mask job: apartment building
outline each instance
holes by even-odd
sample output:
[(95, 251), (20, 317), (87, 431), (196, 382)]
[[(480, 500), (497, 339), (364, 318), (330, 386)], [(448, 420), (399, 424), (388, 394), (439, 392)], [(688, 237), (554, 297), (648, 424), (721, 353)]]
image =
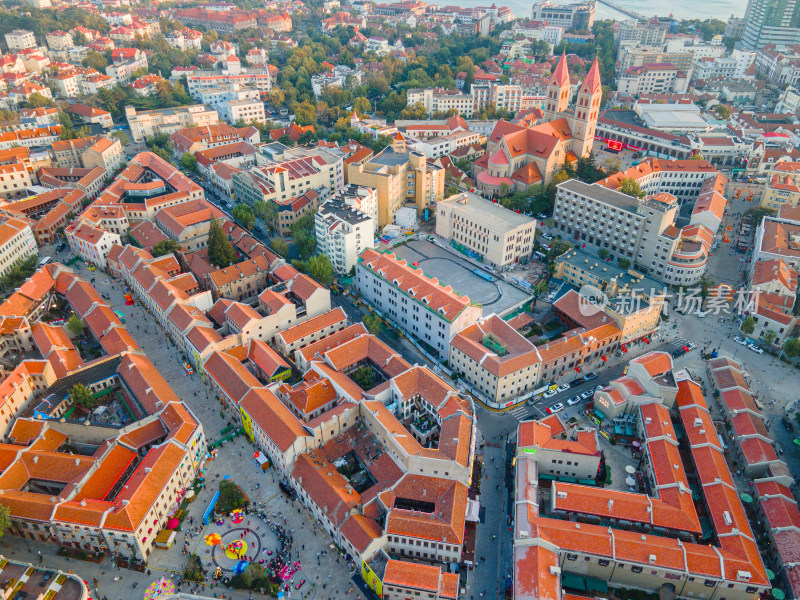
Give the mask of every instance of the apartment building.
[(374, 188), (352, 184), (347, 184), (339, 191), (329, 196), (330, 201), (343, 204), (347, 207), (357, 209), (372, 220), (376, 232), (378, 229), (378, 201), (377, 190)]
[(234, 174), (232, 178), (235, 198), (253, 207), (256, 201), (273, 202), (277, 209), (277, 221), (273, 226), (284, 235), (289, 235), (291, 224), (309, 212), (317, 209), (319, 205), (329, 193), (336, 192), (344, 188), (344, 155), (338, 150), (319, 147), (311, 149), (299, 148), (285, 152), (282, 159), (267, 164)]
[(568, 4), (557, 4), (546, 0), (533, 3), (531, 17), (532, 21), (545, 21), (551, 25), (562, 27), (566, 30), (591, 30), (594, 22), (596, 6), (596, 2), (580, 2)]
[(251, 99), (232, 100), (226, 101), (217, 105), (217, 110), (222, 120), (232, 125), (241, 122), (249, 124), (254, 123), (266, 123), (266, 116), (264, 106), (264, 102), (258, 98), (249, 98)]
[(669, 22), (664, 22), (654, 19), (644, 22), (633, 19), (628, 19), (619, 22), (617, 30), (615, 34), (615, 41), (618, 47), (625, 44), (653, 46), (658, 46), (664, 43), (666, 34), (669, 30)]
[(15, 263), (38, 253), (38, 247), (31, 227), (26, 220), (19, 218), (0, 214), (0, 277), (5, 276)]
[(316, 342), (343, 329), (347, 326), (347, 316), (342, 308), (336, 308), (311, 318), (277, 333), (274, 337), (274, 343), (277, 350), (284, 356), (288, 357), (293, 355), (295, 351), (303, 347)]
[(54, 166), (64, 168), (86, 168), (101, 167), (108, 173), (113, 173), (123, 165), (125, 158), (120, 140), (103, 136), (95, 136), (93, 137), (54, 141), (52, 145), (53, 162)]
[(445, 170), (427, 160), (425, 155), (408, 149), (405, 137), (397, 133), (391, 146), (360, 164), (353, 162), (347, 164), (347, 183), (376, 188), (378, 196), (378, 226), (381, 227), (394, 222), (395, 212), (405, 204), (413, 206), (419, 215), (426, 208), (444, 198)]
[(478, 320), (481, 315), (481, 308), (471, 303), (468, 297), (458, 295), (448, 286), (441, 285), (436, 278), (429, 278), (421, 271), (411, 266), (391, 253), (381, 253), (368, 248), (361, 255), (356, 266), (355, 285), (365, 300), (398, 327), (429, 345), (443, 358), (449, 357), (450, 341), (455, 333)]
[(773, 174), (769, 176), (764, 186), (764, 190), (761, 198), (760, 205), (777, 211), (783, 206), (796, 207), (800, 201), (800, 162), (781, 162), (773, 167)]
[(277, 74), (277, 68), (268, 64), (264, 69), (258, 67), (230, 69), (202, 70), (195, 70), (186, 74), (188, 91), (193, 97), (202, 90), (227, 86), (236, 86), (240, 88), (252, 88), (262, 92), (270, 90)]
[(462, 92), (458, 90), (453, 90), (441, 88), (412, 88), (407, 91), (407, 106), (412, 107), (419, 103), (423, 105), (428, 115), (435, 113), (444, 113), (451, 110), (456, 110), (457, 114), (465, 118), (471, 118), (473, 114), (475, 103), (472, 94)]
[(206, 105), (193, 105), (166, 109), (159, 109), (137, 112), (135, 108), (129, 105), (125, 109), (126, 117), (134, 141), (141, 141), (146, 138), (162, 133), (171, 134), (181, 129), (192, 127), (202, 127), (218, 124), (219, 116), (216, 110)]
[[(695, 54), (691, 47), (671, 52), (667, 51), (661, 46), (646, 46), (624, 45), (620, 48), (619, 58), (616, 64), (617, 73), (622, 74), (632, 67), (640, 67), (646, 64), (671, 64), (678, 70), (686, 73), (690, 72), (692, 64), (695, 59)], [(724, 46), (718, 55), (722, 56), (724, 52)]]
[(355, 266), (361, 253), (368, 248), (373, 248), (375, 225), (374, 220), (357, 208), (348, 205), (342, 202), (329, 199), (320, 206), (315, 216), (315, 232), (318, 250), (330, 258), (334, 268), (339, 275), (346, 276)]
[(114, 244), (120, 245), (122, 241), (119, 234), (110, 232), (102, 228), (96, 227), (84, 222), (74, 221), (64, 231), (68, 243), (73, 253), (88, 263), (94, 264), (102, 269), (106, 268), (106, 257)]
[(27, 194), (27, 190), (31, 185), (31, 180), (28, 170), (22, 162), (13, 162), (8, 164), (0, 164), (0, 198), (7, 200), (22, 197)]
[(688, 88), (690, 78), (688, 73), (680, 71), (673, 65), (668, 63), (648, 63), (638, 66), (627, 68), (617, 82), (619, 93), (633, 95), (679, 93), (685, 93)]
[(437, 204), (436, 234), (466, 249), (483, 257), (485, 263), (501, 271), (527, 261), (532, 255), (535, 233), (536, 221), (491, 202), (475, 194), (464, 192), (445, 199)]
[(30, 48), (36, 48), (37, 44), (34, 33), (31, 31), (19, 29), (16, 29), (4, 35), (10, 53), (12, 53)]
[(239, 301), (250, 299), (259, 295), (267, 286), (269, 279), (269, 261), (263, 255), (252, 258), (212, 272), (208, 275), (209, 279), (209, 286), (215, 298), (222, 298)]

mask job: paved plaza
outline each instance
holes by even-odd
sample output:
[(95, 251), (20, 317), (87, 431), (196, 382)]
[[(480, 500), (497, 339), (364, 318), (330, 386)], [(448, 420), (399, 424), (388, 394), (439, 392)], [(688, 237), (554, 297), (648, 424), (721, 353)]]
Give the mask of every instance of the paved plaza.
[(419, 239), (393, 248), (392, 252), (410, 264), (416, 263), (426, 274), (436, 278), (445, 285), (450, 285), (456, 293), (468, 296), (472, 302), (482, 304), (484, 317), (493, 313), (499, 314), (526, 299), (529, 295), (494, 275), (495, 281), (491, 282), (477, 275), (473, 271), (477, 267), (467, 260), (427, 240)]

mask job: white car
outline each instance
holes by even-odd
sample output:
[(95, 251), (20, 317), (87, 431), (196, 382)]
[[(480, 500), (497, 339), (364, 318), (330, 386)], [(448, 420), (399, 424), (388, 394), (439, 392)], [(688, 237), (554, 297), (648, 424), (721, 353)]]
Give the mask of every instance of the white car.
[(588, 389), (581, 394), (581, 398), (585, 400), (587, 400), (593, 397), (595, 393), (595, 389)]
[(572, 406), (579, 403), (581, 400), (581, 396), (574, 396), (570, 398), (569, 398), (566, 403), (568, 406)]
[(696, 344), (689, 342), (688, 341), (685, 345), (687, 349), (687, 351), (690, 351), (696, 348)]
[(569, 384), (564, 383), (557, 385), (556, 391), (559, 393), (563, 392), (569, 389), (570, 388)]
[(557, 393), (557, 391), (553, 389), (546, 391), (543, 395), (544, 398), (550, 398), (556, 395)]
[(564, 409), (564, 405), (561, 403), (557, 403), (553, 405), (548, 407), (547, 407), (546, 411), (550, 414), (554, 414)]
[(542, 233), (542, 238), (543, 238), (549, 241), (553, 239), (551, 235), (547, 233)]
[(734, 342), (741, 345), (746, 346), (748, 345), (748, 342), (743, 338), (739, 336), (737, 336), (733, 338)]
[(747, 347), (752, 351), (758, 354), (764, 354), (764, 350), (758, 346), (754, 344), (750, 343)]

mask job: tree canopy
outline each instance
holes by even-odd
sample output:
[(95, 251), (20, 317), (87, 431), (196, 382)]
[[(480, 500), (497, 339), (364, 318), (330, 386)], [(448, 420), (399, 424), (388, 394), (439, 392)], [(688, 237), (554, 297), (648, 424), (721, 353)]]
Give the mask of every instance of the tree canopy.
[(236, 260), (236, 254), (233, 246), (226, 236), (221, 226), (217, 220), (212, 218), (209, 229), (208, 246), (208, 258), (211, 263), (219, 268), (223, 268), (233, 264)]

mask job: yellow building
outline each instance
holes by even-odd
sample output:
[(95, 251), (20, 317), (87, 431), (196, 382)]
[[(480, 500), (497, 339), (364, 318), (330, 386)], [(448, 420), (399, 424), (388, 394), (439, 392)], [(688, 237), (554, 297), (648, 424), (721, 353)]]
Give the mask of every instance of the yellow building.
[(797, 206), (800, 201), (800, 188), (798, 178), (800, 174), (800, 163), (794, 162), (780, 163), (774, 169), (774, 173), (769, 179), (765, 186), (761, 201), (761, 206), (777, 210), (784, 205)]
[(445, 170), (429, 162), (424, 154), (407, 150), (405, 139), (399, 132), (395, 137), (392, 146), (361, 164), (347, 164), (347, 179), (348, 183), (372, 187), (378, 191), (378, 226), (383, 227), (394, 222), (394, 214), (405, 204), (414, 205), (419, 215), (426, 208), (444, 198)]

